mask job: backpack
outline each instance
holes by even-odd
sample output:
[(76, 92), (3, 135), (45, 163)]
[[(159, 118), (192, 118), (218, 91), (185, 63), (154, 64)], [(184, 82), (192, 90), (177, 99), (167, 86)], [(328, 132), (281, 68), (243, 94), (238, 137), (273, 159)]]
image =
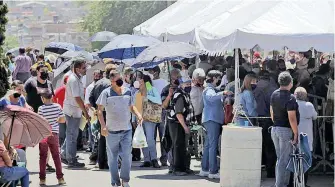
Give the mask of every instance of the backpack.
[(233, 110), (234, 101), (234, 97), (233, 96), (229, 96), (225, 98), (224, 103), (224, 125), (226, 125), (232, 122), (234, 117)]

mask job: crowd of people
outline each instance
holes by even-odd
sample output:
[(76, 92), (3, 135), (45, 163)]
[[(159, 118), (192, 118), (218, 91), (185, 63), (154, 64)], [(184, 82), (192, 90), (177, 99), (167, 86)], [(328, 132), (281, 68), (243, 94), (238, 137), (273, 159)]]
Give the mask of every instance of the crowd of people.
[[(1, 101), (1, 106), (16, 105), (27, 108), (44, 117), (51, 124), (52, 135), (39, 144), (40, 156), (40, 185), (46, 185), (46, 170), (55, 172), (60, 185), (65, 184), (61, 163), (68, 165), (68, 169), (85, 167), (85, 163), (78, 162), (77, 150), (82, 147), (84, 136), (87, 135), (87, 152), (90, 152), (90, 165), (97, 165), (101, 169), (110, 169), (112, 186), (129, 187), (131, 165), (132, 161), (141, 161), (141, 151), (144, 157), (141, 167), (169, 167), (169, 173), (179, 176), (195, 174), (190, 166), (191, 160), (190, 144), (196, 144), (192, 141), (192, 126), (201, 125), (206, 131), (202, 153), (200, 176), (215, 179), (220, 179), (219, 166), (217, 157), (222, 126), (233, 122), (240, 126), (259, 126), (263, 128), (262, 162), (265, 166), (268, 178), (276, 178), (276, 187), (285, 187), (290, 185), (290, 173), (286, 170), (293, 144), (297, 142), (298, 134), (302, 132), (308, 135), (310, 148), (313, 152), (313, 121), (317, 115), (317, 111), (309, 101), (308, 93), (321, 97), (333, 104), (334, 86), (334, 63), (328, 58), (322, 59), (320, 65), (316, 65), (316, 60), (307, 52), (298, 53), (287, 62), (283, 58), (262, 60), (259, 54), (254, 56), (254, 60), (250, 62), (239, 53), (239, 66), (235, 67), (235, 57), (211, 57), (200, 55), (201, 62), (196, 66), (193, 59), (185, 59), (181, 61), (173, 61), (168, 64), (169, 81), (160, 77), (162, 68), (158, 66), (140, 71), (129, 67), (121, 68), (111, 62), (107, 64), (104, 71), (98, 70), (93, 72), (93, 82), (86, 87), (81, 80), (86, 74), (88, 66), (85, 60), (78, 59), (73, 61), (70, 72), (63, 77), (64, 85), (54, 90), (53, 86), (49, 79), (49, 72), (53, 70), (53, 64), (35, 51), (31, 53), (20, 47), (20, 54), (14, 58), (12, 54), (6, 54), (15, 67), (9, 70), (12, 74), (13, 81), (10, 90)], [(2, 133), (0, 171), (15, 174), (2, 176), (8, 180), (21, 180), (21, 185), (25, 187), (29, 186), (29, 174), (25, 167), (12, 167), (13, 154), (20, 152), (19, 158), (25, 160), (25, 147), (12, 147), (7, 151), (8, 138)], [(132, 137), (137, 126), (143, 126), (148, 146), (141, 149), (132, 148)], [(239, 68), (240, 90), (239, 98), (241, 109), (234, 120), (232, 106), (234, 101), (235, 83), (234, 68)], [(80, 127), (83, 116), (87, 121), (87, 126), (83, 132)], [(56, 169), (48, 165), (50, 153), (54, 161)], [(159, 136), (161, 149), (157, 150), (156, 144), (157, 136)]]

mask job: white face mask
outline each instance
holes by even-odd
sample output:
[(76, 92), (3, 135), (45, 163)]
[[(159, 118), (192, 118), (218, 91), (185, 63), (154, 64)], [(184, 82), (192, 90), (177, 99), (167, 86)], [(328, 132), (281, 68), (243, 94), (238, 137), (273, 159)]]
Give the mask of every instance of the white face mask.
[(139, 81), (135, 81), (133, 85), (135, 87), (133, 88), (139, 89), (140, 85)]

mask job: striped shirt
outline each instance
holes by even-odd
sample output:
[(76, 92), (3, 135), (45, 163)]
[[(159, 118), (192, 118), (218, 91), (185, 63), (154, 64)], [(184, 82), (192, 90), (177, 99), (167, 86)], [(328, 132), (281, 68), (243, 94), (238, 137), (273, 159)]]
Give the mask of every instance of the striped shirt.
[(39, 107), (38, 112), (38, 114), (45, 118), (49, 123), (51, 126), (53, 134), (54, 133), (59, 133), (59, 127), (58, 120), (60, 117), (64, 117), (64, 114), (62, 110), (60, 105), (55, 103), (53, 103), (51, 104), (43, 105)]

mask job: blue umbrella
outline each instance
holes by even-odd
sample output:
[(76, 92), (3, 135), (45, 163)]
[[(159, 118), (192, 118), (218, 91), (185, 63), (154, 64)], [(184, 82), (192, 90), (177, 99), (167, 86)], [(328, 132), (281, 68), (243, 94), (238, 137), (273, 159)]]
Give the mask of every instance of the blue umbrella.
[(66, 52), (67, 51), (83, 51), (83, 48), (74, 44), (65, 42), (51, 42), (45, 47), (45, 51), (52, 52), (58, 54), (62, 54)]
[(167, 61), (186, 58), (191, 58), (195, 56), (201, 52), (193, 46), (187, 43), (180, 42), (174, 41), (168, 41), (170, 42), (165, 42), (154, 45), (147, 48), (140, 54), (138, 55), (131, 65), (132, 67), (137, 68), (150, 68), (156, 66), (161, 63)]
[(100, 31), (102, 32), (98, 32), (93, 35), (90, 39), (91, 42), (107, 41), (110, 41), (116, 36), (118, 35), (113, 32), (107, 31)]
[(101, 58), (112, 58), (116, 60), (132, 59), (137, 57), (146, 47), (160, 43), (162, 42), (157, 39), (152, 37), (133, 35), (123, 34), (124, 35), (119, 35), (115, 37), (105, 46), (99, 51), (98, 56)]

